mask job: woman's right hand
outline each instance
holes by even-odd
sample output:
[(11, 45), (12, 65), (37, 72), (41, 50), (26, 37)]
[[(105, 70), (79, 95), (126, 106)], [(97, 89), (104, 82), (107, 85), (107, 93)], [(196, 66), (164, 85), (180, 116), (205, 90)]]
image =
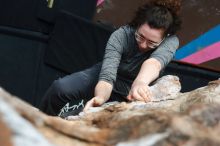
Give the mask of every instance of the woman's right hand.
[(102, 97), (94, 96), (96, 97), (94, 97), (86, 103), (85, 107), (83, 111), (85, 112), (91, 107), (96, 107), (100, 106), (105, 103), (108, 99), (106, 99)]
[(110, 96), (113, 86), (109, 83), (105, 81), (99, 81), (96, 86), (95, 88), (95, 92), (94, 95), (95, 95), (92, 99), (87, 102), (83, 111), (85, 112), (86, 111), (91, 107), (95, 107), (100, 106), (106, 102), (110, 97)]

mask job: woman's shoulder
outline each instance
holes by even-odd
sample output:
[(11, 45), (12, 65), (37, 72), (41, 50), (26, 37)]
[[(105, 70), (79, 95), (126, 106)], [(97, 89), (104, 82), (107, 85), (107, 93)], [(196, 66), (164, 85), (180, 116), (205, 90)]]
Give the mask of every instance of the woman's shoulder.
[(119, 28), (115, 30), (115, 33), (122, 33), (128, 35), (128, 36), (134, 33), (134, 29), (128, 25), (123, 25), (125, 26), (120, 26)]
[(179, 45), (179, 39), (177, 35), (169, 35), (171, 36), (167, 36), (164, 42), (166, 44), (171, 44), (178, 47)]
[(174, 41), (175, 42), (179, 42), (179, 39), (177, 35), (169, 35), (171, 36), (167, 36), (165, 40)]
[(134, 33), (135, 31), (132, 27), (128, 25), (123, 25), (125, 26), (121, 26), (120, 29), (124, 30), (126, 33), (131, 34), (129, 33)]
[(126, 42), (130, 42), (131, 40), (132, 39), (133, 39), (134, 34), (134, 30), (129, 26), (127, 25), (123, 25), (125, 26), (121, 26), (113, 32), (112, 37), (117, 38), (120, 40), (124, 40)]

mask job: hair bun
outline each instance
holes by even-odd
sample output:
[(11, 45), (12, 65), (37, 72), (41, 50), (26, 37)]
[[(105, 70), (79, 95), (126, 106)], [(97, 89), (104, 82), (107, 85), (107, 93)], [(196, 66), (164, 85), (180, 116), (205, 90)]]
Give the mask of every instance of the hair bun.
[(153, 0), (150, 2), (154, 5), (163, 6), (167, 8), (177, 15), (180, 13), (181, 5), (181, 0)]

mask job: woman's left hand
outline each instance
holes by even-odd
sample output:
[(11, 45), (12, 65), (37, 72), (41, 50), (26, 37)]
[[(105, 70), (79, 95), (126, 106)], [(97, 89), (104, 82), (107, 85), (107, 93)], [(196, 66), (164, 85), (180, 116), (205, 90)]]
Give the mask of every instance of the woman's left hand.
[(149, 91), (149, 87), (146, 83), (139, 81), (134, 83), (133, 84), (130, 91), (128, 96), (127, 97), (128, 100), (131, 101), (137, 101), (135, 100), (139, 101), (150, 102), (151, 100), (152, 94), (150, 90)]

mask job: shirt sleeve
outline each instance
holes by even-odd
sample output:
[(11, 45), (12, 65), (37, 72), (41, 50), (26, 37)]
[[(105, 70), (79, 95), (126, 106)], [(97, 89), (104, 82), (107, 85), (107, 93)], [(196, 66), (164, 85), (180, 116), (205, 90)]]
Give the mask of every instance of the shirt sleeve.
[(120, 63), (124, 48), (125, 48), (127, 43), (126, 40), (126, 35), (124, 30), (122, 29), (124, 28), (119, 28), (119, 29), (114, 32), (113, 32), (108, 41), (105, 50), (105, 54), (103, 60), (102, 67), (99, 76), (99, 80), (103, 80), (113, 85), (113, 84), (116, 80), (117, 73), (118, 67)]
[(179, 38), (178, 40), (177, 36), (173, 35), (174, 36), (167, 37), (155, 51), (151, 54), (150, 58), (154, 58), (158, 60), (161, 64), (162, 69), (164, 69), (164, 67), (166, 67), (168, 63), (172, 60), (178, 47), (179, 47)]

